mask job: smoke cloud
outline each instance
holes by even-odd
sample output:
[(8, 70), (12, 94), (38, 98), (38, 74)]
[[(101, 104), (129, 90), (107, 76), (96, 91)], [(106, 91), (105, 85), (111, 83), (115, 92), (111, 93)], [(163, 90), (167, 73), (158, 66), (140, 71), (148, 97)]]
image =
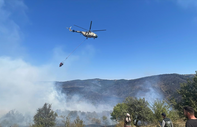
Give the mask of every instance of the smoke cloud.
[(156, 77), (152, 80), (148, 80), (144, 81), (141, 85), (142, 88), (143, 86), (143, 92), (142, 90), (138, 91), (138, 93), (136, 95), (137, 98), (146, 98), (144, 99), (150, 103), (148, 104), (151, 104), (152, 105), (156, 99), (162, 100), (164, 99), (164, 95), (163, 95), (161, 90), (160, 89), (158, 84), (159, 82), (159, 77)]
[[(14, 115), (8, 115), (9, 114), (16, 114), (18, 117), (17, 112), (24, 114), (29, 114), (32, 118), (35, 114), (37, 109), (42, 107), (46, 103), (52, 104), (52, 110), (57, 110), (57, 109), (62, 111), (66, 110), (75, 111), (80, 111), (91, 112), (95, 111), (97, 112), (108, 111), (112, 109), (112, 107), (107, 105), (99, 105), (95, 106), (86, 100), (80, 101), (81, 98), (76, 94), (69, 99), (66, 99), (66, 95), (61, 93), (55, 86), (55, 83), (51, 81), (56, 81), (56, 76), (50, 73), (50, 66), (45, 66), (37, 67), (39, 66), (34, 66), (28, 63), (21, 59), (14, 59), (10, 57), (0, 57), (0, 106), (1, 104), (0, 113), (0, 118), (1, 116), (0, 122)], [(25, 120), (22, 116), (20, 120)], [(9, 113), (10, 110), (14, 110), (13, 112)], [(29, 119), (24, 121), (30, 121)], [(8, 114), (4, 116), (7, 112)]]

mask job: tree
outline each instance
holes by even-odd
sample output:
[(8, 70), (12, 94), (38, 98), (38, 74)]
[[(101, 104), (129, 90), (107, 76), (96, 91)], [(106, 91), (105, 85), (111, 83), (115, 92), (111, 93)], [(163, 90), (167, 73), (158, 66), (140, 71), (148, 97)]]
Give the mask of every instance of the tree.
[(161, 122), (163, 118), (162, 117), (161, 115), (163, 112), (166, 113), (167, 117), (168, 117), (173, 121), (177, 120), (178, 118), (177, 110), (176, 112), (173, 108), (170, 110), (171, 105), (170, 107), (170, 105), (167, 101), (163, 100), (161, 100), (157, 99), (156, 101), (155, 99), (153, 106), (152, 104), (151, 108), (154, 114), (153, 116), (155, 121), (156, 122), (160, 121)]
[(74, 124), (72, 121), (71, 123), (70, 116), (69, 114), (66, 118), (66, 119), (65, 121), (65, 116), (60, 116), (63, 118), (62, 122), (63, 122), (65, 127), (84, 127), (85, 126), (83, 120), (80, 119), (78, 115), (77, 117), (74, 121)]
[(170, 100), (173, 104), (174, 107), (179, 111), (179, 115), (182, 117), (184, 117), (183, 112), (183, 107), (186, 106), (190, 106), (194, 108), (195, 114), (197, 113), (197, 72), (196, 70), (196, 75), (194, 76), (193, 81), (191, 81), (188, 79), (186, 83), (182, 83), (180, 86), (180, 89), (178, 90), (177, 91), (178, 94), (182, 96), (181, 97), (179, 100), (174, 98), (171, 98)]
[(69, 114), (68, 114), (71, 119), (74, 118), (76, 118), (78, 115), (77, 111), (70, 111)]
[(95, 125), (96, 124), (100, 125), (101, 124), (101, 120), (100, 119), (92, 118), (91, 122), (92, 121)]
[(65, 125), (66, 127), (70, 127), (71, 124), (69, 114), (66, 118)]
[(128, 106), (124, 103), (119, 103), (113, 108), (113, 112), (111, 114), (112, 117), (110, 118), (113, 120), (120, 121), (124, 119), (125, 115), (125, 114), (128, 110)]
[(65, 116), (59, 116), (64, 119), (61, 121), (64, 123), (65, 127), (70, 127), (71, 126), (70, 117), (68, 114), (65, 121)]
[(131, 115), (133, 119), (133, 122), (135, 126), (139, 126), (138, 125), (139, 120), (142, 124), (149, 123), (153, 121), (153, 113), (150, 108), (149, 105), (149, 104), (146, 100), (145, 102), (145, 98), (141, 99), (141, 98), (139, 99), (131, 97), (127, 97), (124, 102), (128, 107), (127, 111), (128, 109), (128, 111)]
[(80, 119), (78, 115), (75, 121), (74, 119), (74, 123), (75, 127), (84, 127), (85, 126), (83, 122), (84, 121)]
[(104, 116), (103, 115), (102, 120), (104, 124), (104, 125), (108, 125), (108, 121), (106, 116)]
[(112, 118), (111, 116), (112, 121), (114, 119), (119, 122), (123, 120), (124, 120), (126, 114), (124, 113), (128, 113), (131, 114), (131, 119), (133, 120), (133, 124), (136, 126), (138, 126), (138, 124), (139, 120), (142, 124), (148, 123), (147, 124), (152, 122), (153, 120), (153, 112), (151, 111), (149, 103), (146, 101), (145, 101), (144, 97), (142, 100), (141, 98), (139, 99), (131, 97), (127, 97), (124, 101), (123, 103), (120, 103), (116, 105), (113, 109), (113, 112), (111, 114)]
[(157, 121), (162, 121), (162, 119), (163, 119), (161, 115), (162, 113), (166, 113), (167, 117), (169, 113), (169, 110), (170, 106), (165, 102), (167, 101), (157, 99), (156, 101), (155, 99), (153, 106), (152, 104), (151, 108), (154, 114), (154, 119)]
[(37, 112), (37, 113), (34, 117), (34, 123), (36, 123), (32, 126), (40, 126), (49, 127), (53, 127), (55, 126), (56, 116), (57, 118), (57, 113), (56, 113), (52, 110), (51, 109), (51, 104), (48, 105), (46, 102), (43, 107), (38, 109)]

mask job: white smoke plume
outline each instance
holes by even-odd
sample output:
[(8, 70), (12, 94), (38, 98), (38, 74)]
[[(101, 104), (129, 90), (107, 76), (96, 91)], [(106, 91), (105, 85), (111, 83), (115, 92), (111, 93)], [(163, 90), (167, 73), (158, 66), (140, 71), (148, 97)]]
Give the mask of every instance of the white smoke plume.
[(53, 103), (54, 107), (60, 105), (54, 97), (55, 94), (53, 90), (53, 83), (47, 82), (38, 82), (40, 81), (44, 81), (51, 80), (55, 79), (51, 75), (47, 73), (47, 69), (43, 67), (36, 67), (31, 65), (27, 63), (21, 59), (12, 59), (8, 57), (0, 57), (0, 95), (2, 99), (0, 101), (1, 107), (0, 112), (3, 113), (7, 112), (12, 109), (16, 109), (21, 112), (30, 112), (32, 113), (36, 111), (32, 110), (42, 106), (44, 102), (45, 102)]
[(154, 79), (150, 81), (149, 80), (143, 81), (145, 82), (139, 85), (144, 88), (141, 88), (144, 90), (142, 91), (143, 90), (138, 91), (138, 93), (136, 95), (137, 98), (145, 98), (145, 100), (149, 102), (150, 105), (152, 105), (156, 99), (162, 100), (164, 99), (164, 95), (163, 95), (161, 90), (160, 89), (158, 83), (159, 83), (159, 79), (160, 78), (156, 77)]
[[(78, 95), (73, 96), (70, 100), (66, 100), (65, 94), (60, 94), (56, 89), (52, 81), (56, 81), (55, 76), (48, 72), (50, 66), (42, 67), (44, 66), (38, 67), (34, 66), (26, 62), (21, 59), (13, 59), (9, 57), (0, 57), (0, 106), (1, 104), (0, 113), (0, 118), (11, 110), (15, 109), (19, 112), (23, 114), (31, 114), (31, 116), (35, 115), (37, 109), (42, 107), (45, 102), (51, 104), (54, 111), (58, 109), (64, 111), (64, 110), (92, 112), (94, 111), (98, 112), (107, 111), (111, 110), (113, 108), (106, 105), (99, 105), (96, 107), (87, 101), (80, 101)], [(46, 80), (48, 82), (42, 82)]]

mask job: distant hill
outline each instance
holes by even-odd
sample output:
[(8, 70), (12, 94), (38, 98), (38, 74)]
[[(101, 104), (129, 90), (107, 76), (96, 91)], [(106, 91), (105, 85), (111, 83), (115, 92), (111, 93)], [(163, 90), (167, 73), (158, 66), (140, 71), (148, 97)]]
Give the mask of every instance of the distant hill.
[(180, 88), (180, 83), (183, 83), (187, 81), (187, 79), (191, 80), (194, 76), (194, 74), (181, 75), (179, 74), (162, 74), (164, 75), (159, 75), (151, 76), (135, 79), (129, 80), (121, 79), (117, 80), (95, 79), (79, 80), (75, 80), (63, 82), (56, 82), (56, 85), (63, 94), (67, 95), (67, 99), (71, 98), (75, 94), (79, 95), (81, 101), (86, 100), (87, 100), (95, 104), (109, 103), (113, 105), (119, 102), (122, 102), (125, 98), (129, 96), (138, 97), (146, 97), (146, 98), (150, 96), (154, 97), (155, 96), (159, 96), (163, 98), (171, 97), (176, 90)]

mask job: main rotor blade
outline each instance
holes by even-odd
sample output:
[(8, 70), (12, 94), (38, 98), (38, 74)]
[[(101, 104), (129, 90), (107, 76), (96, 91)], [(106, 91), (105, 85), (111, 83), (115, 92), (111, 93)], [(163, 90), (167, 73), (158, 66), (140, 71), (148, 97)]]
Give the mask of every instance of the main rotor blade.
[(92, 32), (101, 31), (106, 31), (106, 29), (102, 29), (104, 30), (92, 30)]
[(91, 31), (92, 22), (91, 20), (89, 31)]
[(75, 26), (85, 30), (88, 30), (84, 28), (76, 25), (73, 26)]

